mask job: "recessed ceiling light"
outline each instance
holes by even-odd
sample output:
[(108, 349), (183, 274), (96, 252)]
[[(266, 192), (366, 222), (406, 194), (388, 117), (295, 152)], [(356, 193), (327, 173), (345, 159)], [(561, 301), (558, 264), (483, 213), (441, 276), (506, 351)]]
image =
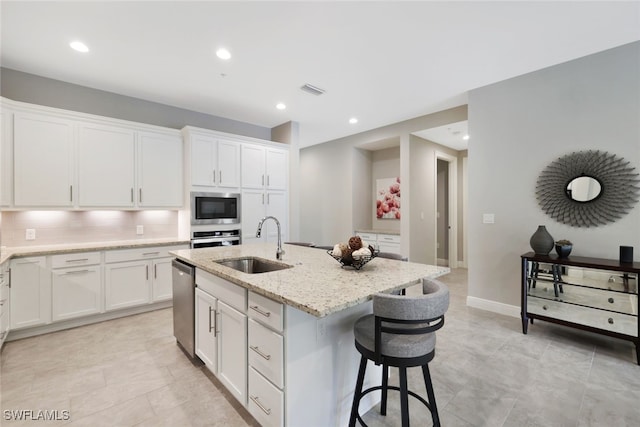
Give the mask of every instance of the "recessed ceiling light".
[(283, 103), (278, 103), (276, 106), (277, 109), (282, 110), (286, 109), (286, 105)]
[(79, 52), (85, 53), (89, 51), (89, 48), (83, 43), (79, 41), (74, 41), (70, 43), (70, 47), (75, 50)]
[(231, 58), (231, 54), (230, 53), (227, 49), (223, 48), (221, 48), (216, 51), (216, 53), (217, 57), (224, 60), (227, 60)]
[(354, 117), (353, 117), (349, 119), (349, 123), (351, 124), (355, 124), (358, 123), (358, 119)]
[(468, 134), (463, 136), (463, 140), (469, 140), (470, 136)]

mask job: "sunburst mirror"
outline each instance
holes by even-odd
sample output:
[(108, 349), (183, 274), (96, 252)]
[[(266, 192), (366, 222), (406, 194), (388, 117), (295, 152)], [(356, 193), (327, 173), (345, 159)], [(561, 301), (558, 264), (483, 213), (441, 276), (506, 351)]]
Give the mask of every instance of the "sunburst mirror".
[(639, 175), (629, 161), (608, 152), (590, 150), (570, 153), (559, 158), (547, 166), (540, 175), (537, 182), (536, 193), (539, 205), (546, 214), (557, 221), (571, 226), (586, 227), (602, 225), (616, 221), (628, 213), (639, 200), (640, 186)]

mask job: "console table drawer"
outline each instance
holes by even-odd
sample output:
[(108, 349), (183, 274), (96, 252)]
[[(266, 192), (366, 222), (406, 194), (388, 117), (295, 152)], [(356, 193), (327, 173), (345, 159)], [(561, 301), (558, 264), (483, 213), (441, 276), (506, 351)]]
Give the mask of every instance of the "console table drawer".
[(638, 296), (634, 294), (619, 292), (606, 291), (606, 290), (581, 287), (566, 284), (562, 284), (563, 292), (559, 292), (557, 297), (554, 297), (554, 288), (552, 283), (544, 283), (539, 281), (536, 286), (529, 289), (528, 294), (531, 297), (539, 297), (543, 299), (557, 300), (570, 303), (633, 315), (637, 314), (638, 300)]
[(583, 307), (562, 302), (538, 298), (531, 296), (528, 299), (527, 312), (596, 328), (610, 331), (632, 336), (637, 336), (638, 332), (638, 318), (634, 316), (611, 312), (587, 307)]

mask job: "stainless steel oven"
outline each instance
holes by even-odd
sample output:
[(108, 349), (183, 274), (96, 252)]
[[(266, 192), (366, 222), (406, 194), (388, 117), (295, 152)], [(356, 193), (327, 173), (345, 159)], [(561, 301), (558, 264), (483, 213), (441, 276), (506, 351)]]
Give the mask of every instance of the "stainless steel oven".
[(191, 192), (191, 225), (198, 225), (229, 224), (236, 224), (240, 223), (241, 213), (241, 198), (239, 193), (220, 193), (198, 192)]
[(236, 230), (192, 231), (191, 246), (192, 249), (208, 247), (231, 246), (240, 244), (240, 230), (236, 229)]

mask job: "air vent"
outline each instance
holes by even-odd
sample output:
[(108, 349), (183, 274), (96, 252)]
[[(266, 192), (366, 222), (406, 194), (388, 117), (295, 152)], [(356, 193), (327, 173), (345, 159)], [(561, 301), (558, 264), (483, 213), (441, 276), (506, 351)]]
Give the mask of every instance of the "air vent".
[(308, 84), (304, 84), (306, 85), (301, 86), (301, 90), (305, 91), (306, 92), (317, 96), (322, 94), (326, 91), (315, 86)]

